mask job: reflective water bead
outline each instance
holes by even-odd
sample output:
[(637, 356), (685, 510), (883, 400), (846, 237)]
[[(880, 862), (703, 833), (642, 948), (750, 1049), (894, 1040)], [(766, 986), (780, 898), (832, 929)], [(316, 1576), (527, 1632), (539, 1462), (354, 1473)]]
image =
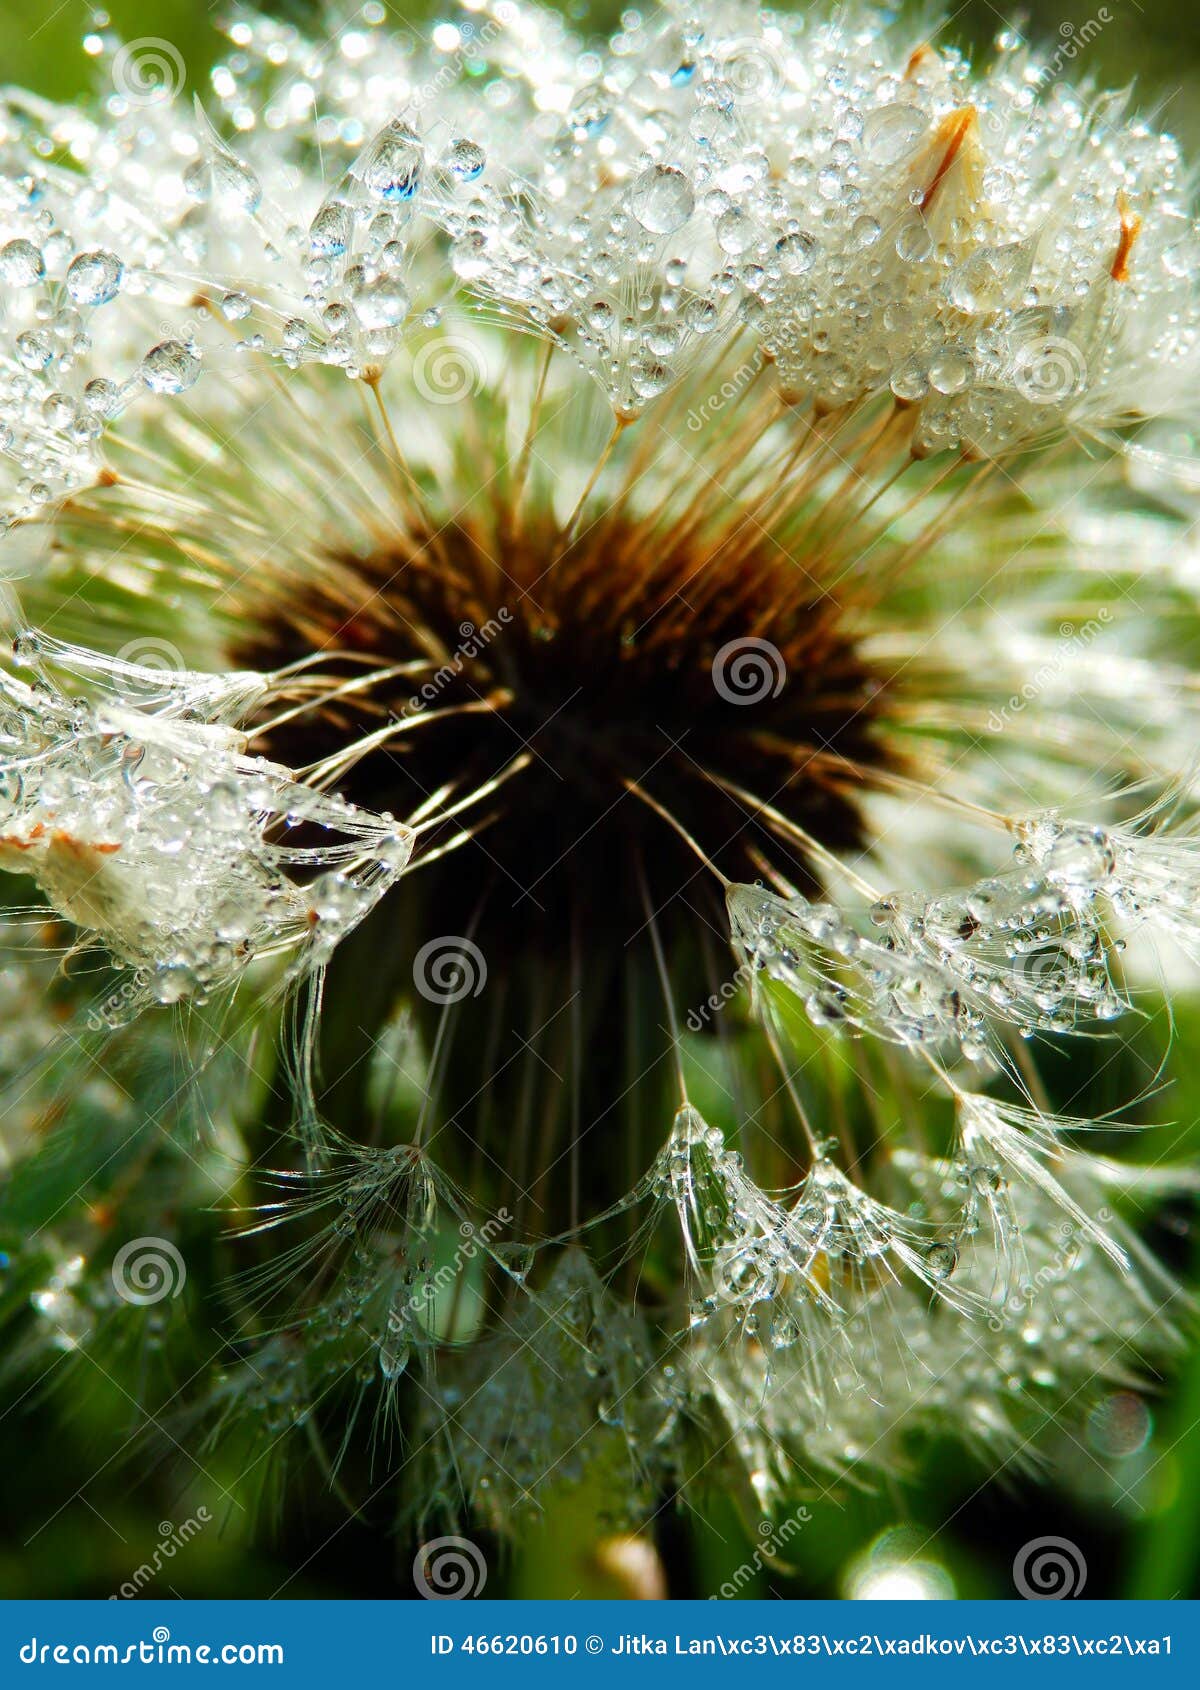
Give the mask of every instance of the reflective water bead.
[(682, 228), (692, 215), (695, 203), (694, 189), (690, 180), (682, 171), (672, 166), (654, 165), (642, 173), (632, 184), (629, 198), (630, 208), (642, 227), (655, 234), (671, 234)]
[(483, 149), (473, 141), (464, 138), (453, 141), (449, 150), (446, 161), (452, 174), (461, 182), (469, 182), (478, 177), (485, 168), (486, 156)]
[(309, 231), (309, 241), (313, 253), (323, 257), (339, 257), (345, 253), (349, 245), (353, 224), (350, 206), (336, 202), (329, 202), (322, 206), (313, 219)]
[(45, 265), (41, 250), (27, 239), (16, 239), (10, 241), (0, 249), (0, 276), (13, 287), (24, 288), (34, 286), (45, 277)]
[(784, 272), (791, 275), (798, 275), (807, 272), (813, 265), (817, 250), (817, 243), (813, 236), (803, 231), (783, 236), (775, 245), (775, 253)]
[(154, 347), (143, 359), (139, 369), (140, 378), (151, 391), (164, 394), (178, 394), (190, 388), (198, 378), (201, 366), (199, 358), (179, 341), (167, 340)]
[(369, 330), (391, 328), (401, 323), (409, 310), (410, 296), (397, 275), (390, 273), (359, 289), (353, 297), (354, 311), (363, 327)]
[(893, 104), (872, 112), (864, 119), (862, 133), (864, 146), (869, 158), (876, 163), (885, 164), (895, 163), (913, 149), (928, 127), (928, 119), (918, 107), (908, 104)]
[(123, 264), (115, 254), (100, 249), (79, 254), (72, 261), (66, 273), (65, 285), (74, 303), (95, 306), (107, 303), (116, 296), (120, 288), (124, 272)]
[(399, 202), (412, 198), (419, 188), (423, 164), (423, 153), (420, 142), (413, 130), (399, 120), (394, 120), (368, 144), (354, 168), (370, 194), (386, 202)]

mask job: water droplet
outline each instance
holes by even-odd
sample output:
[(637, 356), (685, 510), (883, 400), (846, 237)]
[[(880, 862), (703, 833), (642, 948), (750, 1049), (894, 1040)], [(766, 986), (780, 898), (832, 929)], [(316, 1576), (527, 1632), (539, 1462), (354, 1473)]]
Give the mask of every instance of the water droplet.
[(811, 234), (802, 232), (785, 235), (776, 243), (775, 252), (784, 272), (791, 275), (798, 275), (807, 272), (813, 265), (817, 250), (817, 243)]
[(863, 123), (863, 143), (868, 156), (874, 163), (889, 164), (897, 162), (914, 148), (928, 126), (926, 116), (918, 107), (907, 104), (893, 104), (868, 114)]
[(327, 258), (342, 256), (348, 248), (352, 230), (352, 214), (349, 206), (339, 202), (328, 202), (319, 209), (310, 226), (309, 233), (310, 246), (315, 255)]
[(716, 224), (717, 242), (725, 253), (734, 256), (742, 254), (754, 244), (755, 228), (752, 220), (747, 214), (736, 207), (732, 207), (721, 215)]
[(410, 297), (402, 282), (393, 274), (388, 274), (361, 288), (354, 296), (353, 302), (355, 313), (363, 327), (369, 330), (392, 328), (401, 323), (409, 310)]
[(474, 142), (466, 138), (453, 141), (448, 153), (446, 161), (451, 172), (459, 181), (466, 182), (472, 181), (480, 175), (485, 167), (486, 157), (484, 150)]
[(957, 1251), (948, 1243), (938, 1243), (929, 1247), (925, 1255), (925, 1262), (928, 1273), (934, 1278), (943, 1280), (949, 1278), (957, 1264)]
[(405, 201), (413, 197), (419, 188), (423, 163), (423, 153), (418, 137), (406, 124), (395, 119), (365, 147), (354, 168), (367, 190), (375, 197), (389, 203)]
[(143, 358), (139, 371), (142, 381), (153, 393), (176, 394), (186, 391), (194, 384), (200, 373), (200, 360), (180, 342), (168, 340), (157, 345)]
[(682, 228), (692, 215), (695, 203), (694, 189), (690, 180), (682, 171), (672, 166), (654, 165), (637, 176), (630, 190), (629, 203), (633, 214), (642, 227), (655, 234), (671, 234)]
[(0, 249), (0, 276), (12, 286), (21, 288), (34, 286), (45, 277), (45, 268), (42, 252), (31, 242), (24, 239), (14, 239)]
[(116, 255), (101, 249), (80, 254), (73, 259), (66, 273), (65, 282), (68, 293), (76, 304), (96, 306), (110, 302), (119, 291), (124, 272), (122, 263)]

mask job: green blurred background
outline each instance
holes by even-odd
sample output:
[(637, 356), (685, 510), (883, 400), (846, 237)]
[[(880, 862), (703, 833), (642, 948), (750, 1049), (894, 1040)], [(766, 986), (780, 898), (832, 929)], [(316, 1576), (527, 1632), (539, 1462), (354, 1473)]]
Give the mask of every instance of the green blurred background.
[[(732, 1579), (742, 1595), (826, 1596), (888, 1592), (1010, 1597), (1013, 1555), (1029, 1539), (1060, 1534), (1085, 1548), (1089, 1595), (1175, 1596), (1200, 1594), (1200, 1357), (1136, 1406), (1121, 1397), (1063, 1422), (1046, 1444), (1056, 1469), (1044, 1484), (1014, 1468), (995, 1476), (950, 1447), (931, 1450), (921, 1467), (885, 1493), (834, 1490), (812, 1505), (812, 1520), (789, 1536), (780, 1568), (756, 1557), (729, 1499), (717, 1493), (664, 1511), (656, 1537), (674, 1594), (705, 1596)], [(136, 1439), (138, 1412), (114, 1365), (113, 1382), (64, 1373), (58, 1388), (30, 1390), (28, 1378), (0, 1371), (0, 1463), (5, 1501), (0, 1527), (0, 1596), (106, 1596), (118, 1590), (163, 1540), (163, 1528), (208, 1513), (213, 1517), (146, 1587), (148, 1596), (412, 1596), (411, 1546), (392, 1535), (387, 1493), (352, 1514), (311, 1466), (273, 1511), (237, 1494), (236, 1455), (205, 1457), (209, 1472), (235, 1488), (231, 1505), (162, 1438), (152, 1450)], [(948, 11), (938, 38), (983, 51), (999, 29), (1014, 28), (1053, 47), (1094, 19), (1104, 25), (1077, 57), (1071, 73), (1111, 85), (1133, 84), (1138, 107), (1200, 155), (1200, 10), (1169, 0), (1108, 0), (1104, 6), (1043, 0), (1019, 12), (973, 0)], [(489, 1544), (489, 1595), (629, 1595), (631, 1575), (596, 1557), (592, 1517), (578, 1494), (552, 1506), (518, 1557)], [(0, 78), (66, 100), (87, 90), (91, 68), (79, 45), (96, 9), (80, 0), (0, 0)], [(214, 9), (193, 0), (114, 0), (108, 12), (123, 38), (164, 37), (182, 53), (191, 85), (202, 95), (222, 45)], [(1169, 1087), (1152, 1108), (1174, 1124), (1143, 1151), (1200, 1154), (1200, 1065), (1185, 1060), (1200, 1034), (1200, 1011), (1180, 1013)], [(1166, 1215), (1154, 1241), (1181, 1271), (1196, 1265), (1191, 1217)], [(320, 30), (320, 9), (306, 0), (267, 0), (262, 9)], [(568, 7), (572, 17), (608, 27), (621, 9), (602, 3)], [(389, 8), (400, 25), (436, 15), (427, 0)], [(1078, 1109), (1087, 1056), (1073, 1058), (1068, 1083)], [(1132, 1053), (1124, 1096), (1136, 1095), (1147, 1070)], [(932, 36), (938, 12), (920, 9)], [(908, 1561), (912, 1570), (896, 1583), (896, 1565)]]

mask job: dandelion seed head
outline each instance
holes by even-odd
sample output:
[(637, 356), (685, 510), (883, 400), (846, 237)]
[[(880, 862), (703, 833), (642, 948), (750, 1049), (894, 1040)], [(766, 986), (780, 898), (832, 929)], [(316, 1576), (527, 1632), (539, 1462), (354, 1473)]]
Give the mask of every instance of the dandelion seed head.
[[(204, 1144), (266, 1168), (238, 1246), (254, 1330), (224, 1360), (205, 1407), (211, 1434), (273, 1443), (297, 1426), (347, 1473), (363, 1426), (375, 1463), (403, 1455), (413, 1529), (471, 1512), (497, 1530), (598, 1473), (611, 1503), (604, 1534), (629, 1532), (713, 1460), (765, 1510), (830, 1477), (901, 1471), (920, 1436), (953, 1433), (989, 1461), (1012, 1457), (1047, 1411), (1179, 1348), (1184, 1296), (1139, 1240), (1138, 1218), (1197, 1181), (1086, 1147), (1107, 1126), (1057, 1112), (1036, 1075), (1041, 1045), (1112, 1032), (1142, 1005), (1154, 945), (1200, 957), (1192, 676), (1175, 628), (1195, 571), (1185, 543), (1200, 320), (1189, 182), (1176, 145), (1115, 98), (1072, 87), (1015, 37), (979, 66), (868, 8), (781, 18), (725, 0), (666, 5), (596, 45), (538, 7), (480, 0), (413, 43), (370, 7), (321, 46), (290, 24), (240, 15), (202, 102), (136, 78), (106, 25), (86, 41), (103, 93), (77, 110), (8, 91), (0, 102), (0, 609), (13, 653), (0, 667), (0, 867), (33, 897), (0, 969), (0, 1078), (29, 1101), (7, 1118), (5, 1155), (36, 1159), (46, 1125), (89, 1105), (32, 1082), (60, 997), (106, 1051), (135, 1054), (182, 1037)], [(49, 1342), (85, 1344), (107, 1317), (87, 1275), (110, 1260), (96, 1212), (75, 1218), (33, 1291)], [(270, 1122), (249, 1078), (224, 1091), (221, 1048), (283, 1051)], [(145, 1179), (146, 1233), (168, 1237), (180, 1181)], [(96, 980), (50, 981), (62, 953), (96, 958)]]

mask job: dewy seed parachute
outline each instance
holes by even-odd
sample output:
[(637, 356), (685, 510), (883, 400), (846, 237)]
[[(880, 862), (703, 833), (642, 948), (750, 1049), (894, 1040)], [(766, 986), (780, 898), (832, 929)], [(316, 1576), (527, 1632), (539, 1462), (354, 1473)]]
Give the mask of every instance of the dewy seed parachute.
[(211, 1438), (313, 1436), (337, 1467), (371, 1418), (415, 1525), (470, 1514), (508, 1530), (549, 1486), (601, 1474), (613, 1519), (636, 1523), (696, 1474), (723, 1474), (765, 1508), (814, 1480), (892, 1470), (922, 1431), (950, 1432), (992, 1458), (1020, 1450), (1053, 1406), (1158, 1362), (1178, 1341), (1186, 1298), (1141, 1241), (1144, 1219), (1196, 1176), (1073, 1104), (1045, 1053), (1082, 1034), (1129, 1058), (1128, 1113), (1143, 1121), (1156, 1070), (1123, 1042), (1200, 963), (1195, 571), (1189, 529), (1198, 366), (1197, 242), (1178, 148), (1111, 97), (1077, 91), (1010, 35), (979, 68), (862, 5), (795, 18), (700, 0), (636, 14), (601, 48), (533, 5), (471, 4), (413, 46), (372, 6), (318, 40), (246, 12), (199, 103), (165, 45), (90, 35), (97, 99), (73, 110), (9, 90), (0, 101), (0, 592), (12, 653), (0, 669), (0, 860), (10, 901), (0, 986), (5, 1159), (18, 1172), (70, 1143), (122, 1151), (21, 1242), (39, 1345), (75, 1350), (147, 1316), (117, 1269), (126, 1239), (164, 1243), (179, 1291), (188, 1216), (240, 1209), (215, 1318), (223, 1360), (190, 1407)]

